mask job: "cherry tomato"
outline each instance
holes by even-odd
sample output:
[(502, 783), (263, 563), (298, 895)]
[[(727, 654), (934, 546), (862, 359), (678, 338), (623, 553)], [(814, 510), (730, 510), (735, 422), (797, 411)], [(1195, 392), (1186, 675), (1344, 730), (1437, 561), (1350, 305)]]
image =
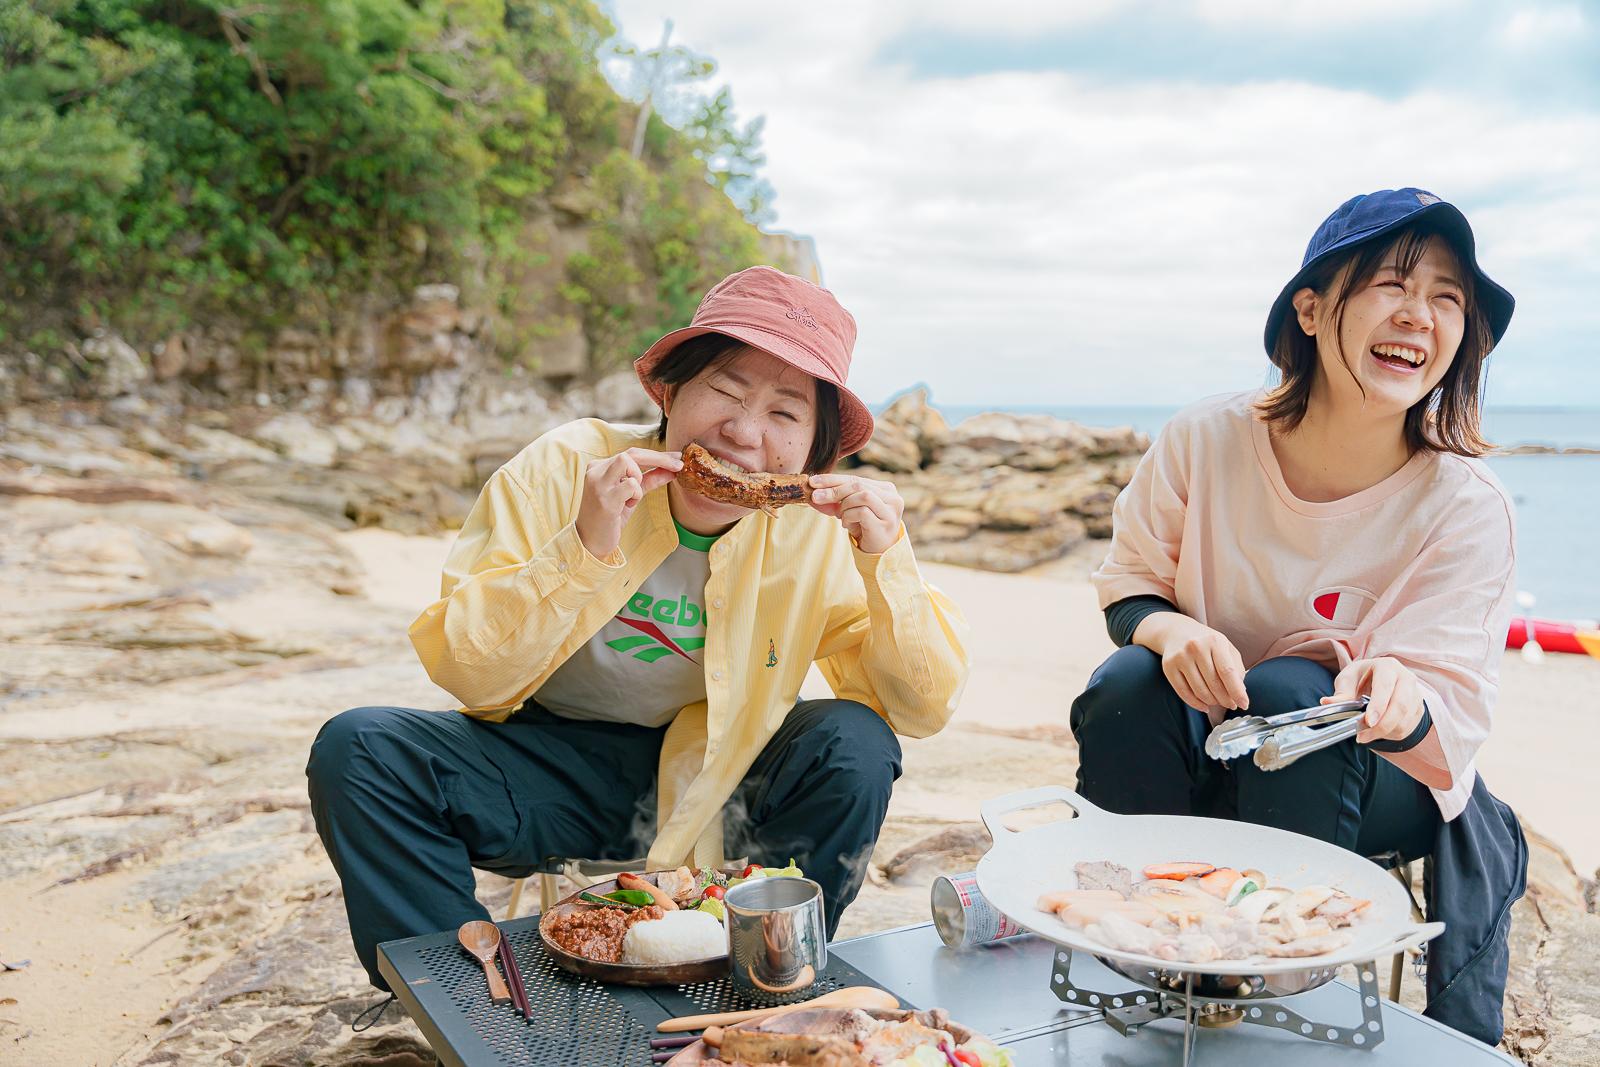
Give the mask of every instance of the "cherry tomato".
[(748, 879), (758, 872), (764, 869), (762, 865), (751, 863), (741, 872), (741, 877)]
[(723, 899), (726, 891), (724, 887), (714, 884), (710, 884), (703, 890), (702, 898)]
[(953, 1054), (956, 1059), (969, 1067), (982, 1067), (982, 1062), (978, 1055), (970, 1051), (962, 1049), (954, 1049)]

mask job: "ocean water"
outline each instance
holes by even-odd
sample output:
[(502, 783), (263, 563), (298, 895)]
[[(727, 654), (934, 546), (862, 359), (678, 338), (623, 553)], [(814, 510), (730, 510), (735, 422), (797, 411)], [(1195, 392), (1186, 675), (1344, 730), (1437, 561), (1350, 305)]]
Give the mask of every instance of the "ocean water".
[[(1536, 598), (1532, 614), (1555, 619), (1600, 620), (1600, 456), (1533, 455), (1493, 457), (1486, 460), (1512, 496), (1518, 513), (1518, 590)], [(1485, 414), (1485, 430), (1492, 441), (1501, 446), (1520, 444), (1600, 448), (1600, 408), (1560, 408), (1490, 407)], [(1005, 410), (1023, 413), (1043, 413), (1095, 426), (1130, 425), (1154, 436), (1177, 409), (1172, 407), (1082, 407), (1007, 405)], [(951, 423), (993, 408), (945, 405), (934, 403)]]

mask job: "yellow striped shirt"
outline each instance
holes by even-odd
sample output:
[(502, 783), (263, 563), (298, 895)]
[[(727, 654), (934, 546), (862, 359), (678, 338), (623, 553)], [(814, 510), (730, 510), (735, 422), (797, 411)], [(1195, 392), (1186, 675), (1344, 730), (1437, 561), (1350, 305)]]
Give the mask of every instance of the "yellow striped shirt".
[[(684, 707), (666, 732), (660, 759), (657, 836), (648, 854), (651, 869), (691, 862), (703, 866), (723, 863), (721, 808), (793, 706), (812, 661), (816, 662), (837, 697), (868, 704), (899, 734), (919, 738), (941, 730), (955, 710), (968, 674), (967, 625), (958, 607), (921, 577), (907, 536), (877, 556), (859, 551), (837, 521), (807, 507), (790, 506), (773, 517), (756, 512), (739, 521), (712, 546), (705, 596), (708, 618), (704, 660), (707, 700)], [(611, 618), (678, 543), (665, 486), (646, 495), (625, 526), (618, 550), (603, 560), (587, 552), (575, 529), (586, 465), (632, 447), (661, 447), (652, 428), (582, 420), (556, 428), (525, 448), (487, 481), (446, 560), (439, 599), (422, 612), (408, 632), (429, 677), (463, 703), (465, 714), (502, 721)]]

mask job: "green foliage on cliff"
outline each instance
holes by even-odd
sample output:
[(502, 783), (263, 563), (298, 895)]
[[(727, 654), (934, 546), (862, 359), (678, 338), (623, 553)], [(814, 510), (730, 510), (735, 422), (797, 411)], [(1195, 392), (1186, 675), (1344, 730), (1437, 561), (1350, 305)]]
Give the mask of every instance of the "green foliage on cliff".
[[(545, 197), (561, 183), (588, 184), (597, 207), (589, 253), (567, 267), (567, 295), (582, 308), (589, 339), (627, 347), (639, 336), (687, 317), (699, 292), (720, 274), (757, 260), (756, 232), (719, 187), (710, 158), (734, 145), (740, 132), (725, 116), (710, 132), (652, 129), (642, 166), (619, 147), (636, 111), (607, 84), (595, 55), (613, 29), (590, 0), (288, 0), (251, 5), (215, 0), (0, 0), (0, 347), (47, 348), (97, 325), (112, 325), (140, 347), (198, 322), (227, 321), (264, 340), (287, 322), (327, 324), (369, 302), (391, 300), (421, 281), (454, 280), (482, 308), (505, 307), (506, 274), (542, 253), (526, 246), (525, 221), (547, 210)], [(509, 322), (496, 335), (514, 351)]]

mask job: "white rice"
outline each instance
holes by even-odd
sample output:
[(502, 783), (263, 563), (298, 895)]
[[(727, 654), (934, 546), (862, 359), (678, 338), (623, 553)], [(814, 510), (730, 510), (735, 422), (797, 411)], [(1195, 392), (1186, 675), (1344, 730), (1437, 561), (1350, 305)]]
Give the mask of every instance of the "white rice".
[(668, 965), (701, 960), (725, 954), (727, 950), (727, 938), (722, 924), (709, 914), (693, 910), (668, 911), (661, 919), (637, 922), (624, 935), (622, 962), (634, 965)]

